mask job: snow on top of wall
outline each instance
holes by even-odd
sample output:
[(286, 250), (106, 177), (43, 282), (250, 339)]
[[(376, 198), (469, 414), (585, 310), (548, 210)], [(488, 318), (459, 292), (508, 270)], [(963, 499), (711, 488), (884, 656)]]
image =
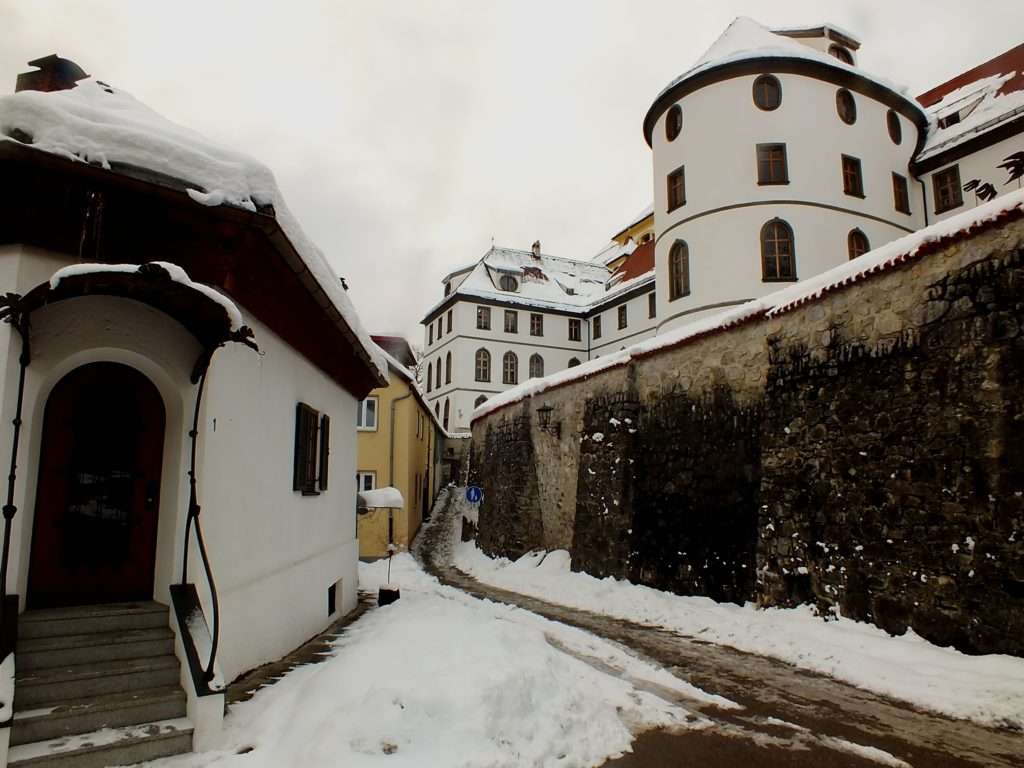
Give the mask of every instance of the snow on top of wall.
[(824, 30), (826, 34), (830, 31), (834, 32), (859, 44), (861, 42), (859, 36), (831, 22), (822, 22), (815, 24), (807, 24), (791, 26), (778, 27), (772, 30), (774, 33), (784, 35), (788, 33), (813, 32), (819, 30)]
[[(157, 261), (152, 263), (164, 269), (169, 275), (171, 280), (196, 291), (223, 308), (229, 319), (231, 331), (238, 331), (244, 323), (241, 311), (237, 307), (229, 298), (207, 285), (192, 281), (183, 268), (171, 263)], [(58, 270), (50, 277), (49, 288), (54, 291), (65, 278), (92, 274), (115, 273), (135, 274), (140, 271), (140, 264), (115, 264), (83, 263), (68, 266)]]
[[(761, 58), (797, 58), (824, 64), (835, 69), (853, 72), (881, 86), (907, 97), (908, 102), (924, 114), (917, 102), (910, 98), (906, 87), (868, 73), (856, 66), (847, 64), (828, 54), (817, 50), (794, 39), (774, 32), (749, 17), (737, 17), (703, 55), (685, 72), (674, 80), (657, 96), (656, 101), (680, 83), (712, 68), (739, 61)], [(839, 32), (838, 28), (827, 25)]]
[(358, 493), (359, 507), (372, 508), (391, 508), (400, 509), (404, 508), (404, 500), (400, 491), (394, 487), (388, 486), (371, 490), (359, 491)]
[(779, 291), (695, 321), (664, 335), (657, 336), (624, 349), (542, 378), (532, 379), (493, 396), (473, 411), (471, 422), (529, 397), (538, 395), (571, 382), (585, 380), (601, 372), (629, 362), (756, 319), (779, 315), (845, 286), (855, 283), (871, 275), (883, 272), (911, 259), (969, 235), (1013, 212), (1024, 214), (1024, 190), (1019, 190), (900, 238), (814, 277), (803, 280)]
[(30, 136), (32, 148), (115, 171), (118, 165), (140, 168), (195, 185), (189, 196), (201, 205), (227, 205), (255, 212), (258, 207), (274, 206), (276, 221), (382, 376), (386, 371), (386, 362), (373, 352), (374, 347), (339, 279), (318, 247), (308, 238), (288, 208), (269, 168), (248, 156), (216, 144), (195, 131), (173, 123), (128, 94), (90, 77), (69, 90), (50, 92), (24, 91), (0, 97), (0, 141), (16, 141), (11, 135)]
[[(1004, 85), (1017, 75), (1014, 70), (1002, 74), (987, 76), (953, 90), (928, 108), (929, 130), (924, 146), (916, 158), (918, 162), (952, 148), (975, 136), (986, 132), (1016, 116), (1024, 114), (1024, 90), (1013, 90), (1008, 93), (999, 93)], [(940, 121), (948, 120), (955, 115), (959, 115), (959, 121), (941, 128)]]

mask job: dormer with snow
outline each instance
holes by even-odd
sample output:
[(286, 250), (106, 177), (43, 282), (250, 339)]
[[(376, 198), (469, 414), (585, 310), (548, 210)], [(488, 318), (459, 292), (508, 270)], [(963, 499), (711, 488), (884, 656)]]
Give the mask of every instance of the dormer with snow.
[(780, 284), (805, 279), (924, 225), (924, 212), (919, 188), (908, 169), (928, 123), (922, 108), (894, 86), (856, 67), (858, 39), (830, 24), (773, 31), (750, 19), (738, 18), (693, 66), (669, 84), (653, 101), (642, 126), (653, 152), (655, 261), (657, 278), (659, 332), (778, 289)]

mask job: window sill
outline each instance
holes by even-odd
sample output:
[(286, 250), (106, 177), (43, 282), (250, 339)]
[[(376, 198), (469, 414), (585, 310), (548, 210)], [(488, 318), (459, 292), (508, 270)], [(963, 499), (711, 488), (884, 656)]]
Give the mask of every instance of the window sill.
[(762, 181), (760, 180), (757, 182), (758, 186), (778, 186), (789, 185), (790, 181), (788, 179), (781, 181)]
[(301, 495), (305, 497), (314, 496), (319, 496), (321, 491), (313, 490), (301, 490)]
[(671, 302), (684, 298), (688, 297), (690, 294), (689, 290), (686, 292), (681, 294), (677, 296), (671, 297), (670, 295), (669, 301)]
[(686, 205), (686, 201), (684, 201), (673, 207), (668, 207), (666, 212), (671, 213), (678, 209), (682, 208)]
[(905, 210), (897, 208), (893, 209), (899, 213), (906, 215), (912, 215), (912, 212), (909, 210)]
[(377, 432), (379, 428), (375, 426), (373, 427), (357, 427), (357, 432)]
[(858, 193), (844, 190), (844, 195), (861, 199), (866, 199), (866, 195), (862, 193)]
[(763, 277), (761, 282), (798, 282), (799, 278), (795, 277), (777, 277), (773, 278), (769, 277)]

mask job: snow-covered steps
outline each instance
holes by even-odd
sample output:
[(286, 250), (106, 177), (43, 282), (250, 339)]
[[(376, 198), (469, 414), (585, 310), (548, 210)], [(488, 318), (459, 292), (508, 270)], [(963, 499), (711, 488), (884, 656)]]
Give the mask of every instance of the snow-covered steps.
[(150, 723), (98, 730), (85, 734), (59, 738), (12, 747), (9, 752), (8, 767), (16, 768), (104, 768), (108, 766), (129, 765), (190, 751), (192, 742), (192, 723), (186, 718), (176, 718)]
[(180, 663), (174, 653), (174, 635), (170, 628), (168, 608), (155, 602), (87, 606), (27, 612), (20, 617), (10, 758), (9, 765), (78, 767), (124, 765), (189, 751), (192, 746), (192, 725), (186, 718), (186, 697), (180, 686)]

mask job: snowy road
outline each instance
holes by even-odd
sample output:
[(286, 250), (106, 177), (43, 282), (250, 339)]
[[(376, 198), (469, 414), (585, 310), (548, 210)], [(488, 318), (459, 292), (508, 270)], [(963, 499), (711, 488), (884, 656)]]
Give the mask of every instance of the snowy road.
[(937, 768), (960, 766), (1021, 767), (1024, 753), (1024, 734), (1017, 730), (988, 728), (965, 720), (955, 720), (932, 714), (814, 673), (799, 670), (783, 662), (599, 614), (573, 609), (481, 583), (450, 565), (459, 522), (456, 504), (438, 503), (434, 519), (417, 542), (417, 553), (428, 570), (443, 582), (476, 597), (514, 605), (554, 621), (577, 627), (627, 648), (641, 658), (652, 661), (692, 685), (742, 705), (740, 710), (722, 708), (713, 703), (687, 702), (687, 707), (715, 723), (711, 728), (674, 732), (654, 732), (638, 738), (633, 754), (606, 763), (617, 767), (730, 766), (876, 766), (880, 765)]

